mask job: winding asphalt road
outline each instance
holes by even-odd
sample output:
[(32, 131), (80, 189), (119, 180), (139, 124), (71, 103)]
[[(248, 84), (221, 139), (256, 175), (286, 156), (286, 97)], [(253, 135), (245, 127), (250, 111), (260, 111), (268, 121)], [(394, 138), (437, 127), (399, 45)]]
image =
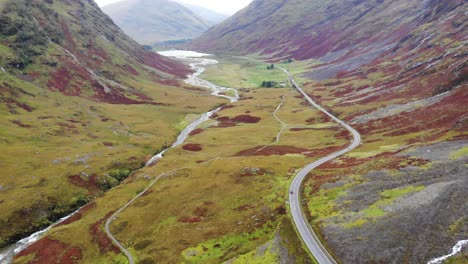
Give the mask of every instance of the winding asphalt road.
[(288, 75), (288, 78), (294, 88), (300, 92), (310, 104), (331, 118), (336, 122), (345, 128), (353, 135), (353, 139), (350, 145), (346, 148), (322, 158), (304, 167), (295, 177), (290, 187), (289, 194), (289, 201), (291, 214), (295, 225), (304, 243), (317, 260), (319, 264), (335, 264), (336, 262), (324, 247), (315, 233), (308, 223), (306, 218), (303, 213), (301, 205), (301, 186), (309, 173), (314, 169), (323, 164), (349, 152), (359, 146), (361, 142), (361, 136), (357, 131), (347, 124), (330, 113), (325, 109), (310, 98), (296, 82), (291, 74), (285, 69), (279, 66), (276, 66)]
[[(303, 182), (309, 173), (311, 171), (324, 163), (334, 159), (356, 148), (361, 142), (361, 136), (356, 130), (341, 120), (329, 113), (324, 108), (313, 101), (302, 89), (296, 82), (291, 74), (284, 68), (276, 66), (286, 73), (293, 87), (301, 93), (311, 105), (324, 113), (352, 133), (354, 138), (351, 145), (344, 149), (320, 159), (304, 167), (295, 177), (291, 185), (289, 199), (291, 214), (297, 229), (304, 243), (320, 264), (335, 264), (333, 257), (329, 254), (320, 241), (307, 222), (306, 218), (303, 214), (301, 206), (300, 193), (300, 189)], [(114, 237), (110, 229), (111, 223), (126, 209), (136, 200), (146, 193), (157, 181), (166, 176), (181, 169), (179, 169), (161, 175), (151, 181), (151, 183), (139, 194), (132, 199), (108, 218), (105, 224), (105, 231), (107, 235), (120, 249), (127, 257), (130, 264), (135, 264), (134, 256)], [(282, 101), (275, 110), (274, 114), (282, 126), (281, 133), (285, 129), (285, 124), (275, 114), (281, 107), (284, 102), (284, 97)], [(279, 134), (276, 139), (279, 140)], [(180, 140), (184, 142), (185, 138)]]

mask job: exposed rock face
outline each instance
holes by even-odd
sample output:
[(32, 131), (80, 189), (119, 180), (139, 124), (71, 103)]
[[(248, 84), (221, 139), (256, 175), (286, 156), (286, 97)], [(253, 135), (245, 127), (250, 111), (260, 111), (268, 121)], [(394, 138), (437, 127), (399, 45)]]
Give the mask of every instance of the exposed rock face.
[(383, 171), (367, 175), (370, 181), (352, 188), (348, 191), (349, 195), (342, 197), (338, 205), (347, 220), (354, 217), (359, 217), (357, 212), (361, 212), (381, 199), (380, 191), (388, 189), (403, 188), (410, 186), (424, 186), (423, 190), (409, 193), (397, 199), (390, 204), (380, 206), (385, 214), (377, 220), (372, 220), (357, 227), (343, 227), (341, 220), (335, 217), (325, 221), (323, 231), (327, 238), (328, 244), (344, 263), (370, 263), (374, 262), (397, 263), (425, 263), (431, 259), (445, 254), (459, 239), (463, 239), (468, 229), (466, 218), (467, 207), (466, 202), (468, 183), (464, 166), (466, 159), (457, 161), (441, 160), (427, 170), (409, 169), (403, 169), (398, 172), (398, 176), (393, 176)]

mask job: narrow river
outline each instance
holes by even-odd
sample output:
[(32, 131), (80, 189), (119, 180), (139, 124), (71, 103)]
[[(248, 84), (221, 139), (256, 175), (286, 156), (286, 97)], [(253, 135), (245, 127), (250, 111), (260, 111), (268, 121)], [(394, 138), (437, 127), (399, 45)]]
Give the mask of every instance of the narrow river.
[(43, 237), (44, 234), (50, 230), (50, 229), (66, 220), (71, 217), (78, 212), (81, 208), (67, 216), (62, 218), (52, 225), (45, 229), (37, 232), (19, 241), (0, 252), (0, 264), (10, 264), (14, 256), (23, 250)]
[[(239, 97), (238, 91), (236, 89), (219, 86), (198, 77), (205, 71), (205, 66), (219, 63), (215, 59), (204, 58), (212, 55), (189, 51), (173, 50), (171, 51), (159, 52), (161, 55), (174, 58), (179, 59), (189, 64), (194, 71), (194, 73), (188, 76), (185, 82), (192, 85), (208, 88), (212, 91), (212, 95), (228, 99), (232, 103), (238, 101)], [(29, 246), (42, 238), (49, 230), (72, 216), (80, 210), (78, 210), (61, 219), (52, 225), (45, 229), (37, 232), (19, 241), (0, 252), (0, 264), (10, 264), (14, 256)], [(185, 141), (191, 132), (204, 122), (208, 121), (211, 116), (220, 110), (219, 108), (203, 114), (197, 119), (187, 126), (179, 135), (171, 147), (166, 149), (154, 156), (147, 162), (146, 166), (152, 165), (162, 158), (164, 154), (168, 149), (177, 147)]]
[(441, 264), (446, 260), (458, 254), (462, 251), (463, 247), (468, 245), (468, 240), (459, 240), (456, 245), (452, 248), (452, 252), (450, 254), (440, 257), (431, 260), (426, 264)]
[[(208, 88), (212, 91), (212, 95), (228, 99), (232, 103), (237, 102), (239, 98), (238, 92), (236, 89), (219, 86), (198, 77), (206, 70), (203, 66), (219, 63), (216, 60), (204, 58), (211, 55), (189, 51), (173, 50), (171, 51), (159, 52), (161, 55), (178, 59), (188, 62), (194, 73), (188, 76), (185, 82), (192, 85)], [(174, 148), (182, 144), (193, 130), (204, 122), (208, 121), (211, 116), (220, 110), (219, 108), (204, 114), (185, 128), (179, 135), (177, 139), (170, 148)], [(152, 165), (162, 158), (164, 154), (169, 148), (168, 148), (154, 156), (147, 162), (146, 166)]]

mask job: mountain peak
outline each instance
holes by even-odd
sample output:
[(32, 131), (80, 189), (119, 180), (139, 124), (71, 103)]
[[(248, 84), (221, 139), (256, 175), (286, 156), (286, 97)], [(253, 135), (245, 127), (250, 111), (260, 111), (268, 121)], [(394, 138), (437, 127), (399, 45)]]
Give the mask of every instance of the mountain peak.
[(189, 9), (176, 2), (168, 0), (126, 0), (105, 6), (101, 9), (106, 13), (128, 34), (137, 41), (142, 44), (150, 45), (159, 42), (171, 40), (191, 39), (198, 36), (210, 27), (210, 23), (193, 12)]

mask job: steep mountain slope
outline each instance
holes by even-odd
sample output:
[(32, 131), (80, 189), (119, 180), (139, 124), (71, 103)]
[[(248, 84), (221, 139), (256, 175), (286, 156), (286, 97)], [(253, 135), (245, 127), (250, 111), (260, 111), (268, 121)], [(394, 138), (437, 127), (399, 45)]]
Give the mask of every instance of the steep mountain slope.
[[(354, 48), (372, 47), (376, 50), (396, 41), (432, 16), (440, 17), (438, 13), (460, 8), (467, 2), (461, 0), (451, 1), (448, 5), (432, 9), (437, 3), (429, 0), (423, 1), (370, 1), (356, 0), (350, 1), (278, 0), (269, 1), (261, 0), (255, 0), (246, 8), (221, 24), (214, 27), (192, 42), (192, 47), (200, 49), (218, 52), (239, 54), (260, 53), (264, 55), (290, 57), (297, 59), (319, 58), (333, 52), (347, 53)], [(435, 14), (428, 13), (429, 10), (435, 10)]]
[[(305, 195), (309, 201), (305, 207), (312, 225), (338, 261), (345, 263), (424, 263), (435, 257), (445, 255), (460, 239), (466, 239), (467, 222), (466, 191), (467, 182), (466, 173), (467, 149), (468, 33), (467, 2), (458, 0), (442, 1), (316, 1), (312, 0), (266, 1), (257, 0), (238, 14), (212, 29), (193, 42), (193, 47), (202, 51), (237, 54), (253, 54), (266, 60), (279, 61), (290, 58), (309, 61), (309, 66), (302, 70), (300, 76), (306, 90), (311, 96), (338, 116), (350, 123), (362, 134), (364, 141), (361, 147), (342, 158), (325, 165), (311, 174), (305, 188)], [(453, 263), (466, 263), (466, 254), (453, 259)], [(282, 67), (295, 67), (293, 63)], [(349, 134), (343, 133), (343, 137), (349, 138)]]
[(153, 44), (159, 42), (171, 40), (191, 39), (198, 36), (209, 28), (212, 25), (189, 9), (175, 2), (168, 0), (126, 0), (102, 7), (103, 11), (107, 14), (130, 36), (142, 44)]
[(208, 22), (210, 26), (213, 26), (220, 23), (228, 18), (228, 16), (217, 12), (197, 5), (181, 2), (179, 3), (191, 10), (200, 17), (204, 19)]
[(0, 139), (0, 161), (3, 175), (0, 180), (0, 247), (7, 245), (32, 232), (47, 225), (122, 181), (133, 170), (142, 166), (146, 159), (178, 133), (177, 123), (189, 112), (200, 113), (221, 102), (205, 93), (183, 89), (179, 80), (191, 71), (186, 66), (146, 50), (123, 33), (97, 6), (93, 1), (81, 0), (40, 1), (20, 0), (0, 0)]
[[(354, 126), (363, 136), (365, 141), (359, 149), (343, 158), (329, 164), (311, 175), (306, 188), (310, 200), (308, 207), (311, 223), (324, 238), (338, 259), (345, 263), (362, 262), (377, 262), (424, 263), (435, 257), (445, 255), (460, 239), (465, 239), (468, 226), (465, 199), (467, 182), (466, 169), (468, 142), (467, 104), (468, 98), (468, 33), (467, 5), (466, 1), (425, 1), (421, 7), (415, 10), (418, 14), (413, 20), (400, 26), (398, 30), (376, 34), (355, 46), (342, 46), (340, 51), (331, 52), (320, 58), (323, 63), (311, 67), (304, 76), (313, 80), (306, 85), (308, 93)], [(466, 254), (455, 257), (451, 263), (466, 263)], [(347, 43), (346, 37), (331, 43)], [(349, 43), (353, 44), (353, 34)]]

